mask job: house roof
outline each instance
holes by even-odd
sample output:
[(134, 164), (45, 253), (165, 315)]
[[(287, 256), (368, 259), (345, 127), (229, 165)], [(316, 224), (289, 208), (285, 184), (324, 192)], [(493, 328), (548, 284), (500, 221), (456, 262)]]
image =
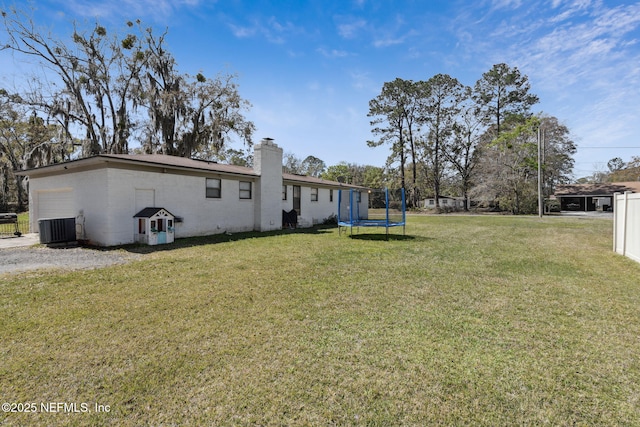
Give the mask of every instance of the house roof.
[(623, 193), (628, 191), (633, 192), (640, 192), (640, 182), (636, 181), (630, 182), (619, 182), (595, 184), (579, 184), (559, 185), (556, 187), (555, 194), (556, 197), (587, 196), (611, 196), (615, 193)]
[(287, 181), (300, 182), (309, 184), (331, 186), (335, 186), (353, 188), (362, 189), (366, 189), (366, 187), (359, 186), (350, 184), (346, 184), (334, 181), (326, 180), (320, 178), (309, 176), (286, 173), (283, 173), (283, 180)]
[(258, 176), (251, 168), (240, 166), (224, 164), (218, 163), (214, 161), (201, 160), (182, 157), (157, 154), (144, 154), (140, 155), (118, 154), (101, 154), (99, 157), (124, 160), (125, 161), (131, 161), (139, 163), (163, 166), (168, 166), (198, 170), (218, 172), (245, 175), (251, 175)]
[[(36, 177), (44, 175), (69, 172), (75, 169), (98, 166), (110, 163), (160, 167), (177, 170), (185, 170), (211, 172), (250, 177), (259, 177), (252, 168), (218, 163), (217, 162), (158, 154), (142, 154), (138, 155), (126, 154), (101, 154), (94, 156), (22, 171), (16, 171), (16, 174)], [(365, 188), (357, 186), (308, 176), (283, 173), (283, 180), (318, 185), (353, 188)]]
[(199, 160), (181, 157), (157, 154), (143, 154), (139, 155), (121, 154), (102, 154), (94, 156), (70, 161), (22, 171), (15, 171), (19, 175), (35, 176), (42, 175), (80, 168), (110, 163), (119, 163), (123, 164), (155, 166), (187, 170), (196, 170), (245, 175), (257, 176), (251, 168), (217, 163), (212, 161)]
[(135, 215), (134, 214), (134, 218), (149, 218), (153, 216), (159, 212), (163, 210), (167, 212), (170, 216), (175, 216), (172, 214), (167, 210), (163, 208), (159, 207), (148, 207), (143, 209)]

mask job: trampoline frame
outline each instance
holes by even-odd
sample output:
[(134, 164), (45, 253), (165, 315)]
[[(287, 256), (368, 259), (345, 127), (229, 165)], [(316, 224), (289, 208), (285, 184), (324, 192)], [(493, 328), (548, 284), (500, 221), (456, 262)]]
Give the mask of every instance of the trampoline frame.
[(343, 218), (341, 214), (341, 209), (343, 201), (343, 192), (348, 190), (339, 190), (338, 195), (338, 209), (337, 209), (339, 236), (343, 227), (350, 227), (350, 235), (353, 235), (353, 227), (356, 227), (356, 232), (359, 232), (359, 227), (385, 227), (386, 237), (388, 241), (389, 232), (389, 228), (402, 226), (403, 230), (403, 235), (405, 235), (406, 223), (406, 204), (404, 187), (401, 190), (401, 195), (402, 203), (401, 207), (402, 221), (391, 221), (389, 214), (389, 188), (384, 188), (385, 202), (385, 219), (376, 219), (360, 218), (359, 205), (355, 197), (358, 191), (353, 189), (349, 189), (349, 213), (348, 218)]

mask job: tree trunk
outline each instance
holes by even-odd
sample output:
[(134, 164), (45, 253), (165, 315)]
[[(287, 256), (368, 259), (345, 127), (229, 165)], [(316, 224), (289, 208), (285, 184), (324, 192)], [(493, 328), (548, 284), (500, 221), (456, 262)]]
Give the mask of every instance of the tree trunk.
[(24, 178), (23, 176), (16, 176), (17, 199), (18, 212), (23, 212), (27, 209), (25, 209), (26, 204), (24, 198), (25, 190), (23, 186)]

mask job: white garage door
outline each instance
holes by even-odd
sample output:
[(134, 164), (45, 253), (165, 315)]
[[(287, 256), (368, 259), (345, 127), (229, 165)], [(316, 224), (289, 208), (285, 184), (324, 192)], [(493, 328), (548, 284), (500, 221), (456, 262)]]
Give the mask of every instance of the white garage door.
[(74, 195), (73, 189), (62, 189), (56, 190), (37, 191), (37, 214), (36, 219), (49, 218), (69, 218), (76, 217), (77, 214), (75, 210)]

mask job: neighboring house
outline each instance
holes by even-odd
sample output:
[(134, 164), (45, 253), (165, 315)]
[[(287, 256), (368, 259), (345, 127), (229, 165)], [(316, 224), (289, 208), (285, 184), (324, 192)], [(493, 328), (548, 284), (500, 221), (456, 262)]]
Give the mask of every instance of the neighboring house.
[(613, 197), (614, 193), (634, 192), (640, 192), (640, 182), (621, 182), (594, 184), (581, 184), (557, 185), (554, 195), (560, 204), (561, 211), (613, 211)]
[(317, 224), (337, 213), (337, 193), (340, 188), (356, 188), (363, 191), (361, 211), (367, 212), (368, 196), (365, 188), (309, 177), (282, 173), (282, 149), (267, 138), (254, 147), (254, 167), (250, 168), (164, 155), (101, 155), (19, 172), (29, 177), (29, 193), (31, 230), (38, 230), (38, 219), (76, 217), (78, 237), (96, 245), (111, 246), (148, 240), (148, 236), (141, 236), (143, 228), (149, 227), (157, 212), (146, 208), (161, 208), (172, 216), (172, 230), (176, 238), (230, 232), (278, 230), (282, 228), (283, 211), (297, 210), (297, 225), (305, 227)]
[[(464, 209), (464, 198), (453, 197), (441, 196), (439, 198), (439, 202), (440, 208)], [(428, 198), (424, 200), (424, 208), (429, 209), (436, 209), (436, 198)]]

